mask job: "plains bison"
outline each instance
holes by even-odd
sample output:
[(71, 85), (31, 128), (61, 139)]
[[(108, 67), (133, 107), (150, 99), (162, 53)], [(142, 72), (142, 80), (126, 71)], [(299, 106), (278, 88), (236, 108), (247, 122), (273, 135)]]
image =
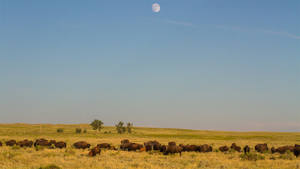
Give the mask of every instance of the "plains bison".
[(255, 150), (258, 152), (263, 153), (263, 151), (267, 150), (268, 152), (268, 148), (266, 143), (264, 144), (258, 144), (255, 146)]
[(244, 148), (244, 152), (245, 154), (250, 152), (250, 148), (247, 144)]
[(152, 151), (152, 146), (148, 144), (148, 145), (145, 146), (146, 150), (147, 151), (145, 152)]
[(222, 152), (228, 151), (229, 149), (226, 145), (224, 146), (219, 147), (219, 150)]
[(198, 146), (200, 147), (200, 152), (212, 152), (212, 147), (206, 144)]
[(200, 146), (194, 145), (187, 145), (186, 148), (187, 153), (188, 152), (192, 151), (196, 151), (196, 149), (199, 149), (200, 152)]
[(98, 153), (100, 156), (101, 150), (98, 146), (93, 148), (92, 149), (89, 153), (89, 157), (93, 157), (97, 155)]
[(136, 151), (139, 147), (139, 145), (135, 143), (132, 144), (128, 146), (128, 151)]
[(169, 142), (168, 145), (170, 146), (174, 146), (172, 145), (176, 146), (176, 142)]
[(185, 145), (181, 143), (181, 144), (178, 145), (183, 148), (183, 151), (186, 151), (186, 146)]
[(90, 144), (84, 141), (79, 141), (81, 142), (77, 142), (73, 144), (75, 148), (79, 149), (83, 149), (90, 148)]
[(123, 139), (125, 140), (121, 140), (121, 144), (128, 143), (130, 141), (127, 139)]
[(167, 149), (162, 153), (165, 155), (179, 153), (181, 157), (182, 149), (183, 151), (182, 147), (177, 146), (173, 145), (172, 146), (168, 146)]
[(281, 147), (278, 147), (276, 150), (273, 146), (271, 150), (273, 152), (271, 153), (279, 152), (280, 154), (284, 154), (285, 152), (289, 150), (289, 151), (294, 152), (295, 148), (294, 146), (285, 146)]
[(8, 140), (10, 141), (6, 141), (6, 146), (12, 146), (16, 144), (16, 141), (14, 140)]
[(231, 149), (233, 149), (239, 152), (241, 151), (241, 147), (237, 146), (236, 147), (236, 143), (232, 143)]
[(157, 144), (156, 142), (153, 146), (153, 150), (160, 150), (160, 148), (161, 144), (157, 142)]
[(62, 141), (55, 143), (55, 147), (58, 148), (62, 149), (64, 146), (66, 149), (66, 143)]
[(166, 147), (167, 148), (165, 145), (161, 145), (163, 146), (160, 146), (160, 152), (162, 152), (166, 151)]
[(128, 147), (132, 144), (134, 143), (131, 142), (127, 142), (129, 143), (125, 143), (120, 145), (120, 149), (124, 150), (128, 149)]
[(23, 146), (29, 147), (29, 142), (26, 138), (26, 140), (15, 143), (17, 144), (15, 145), (19, 145), (21, 147), (25, 147)]
[(294, 154), (297, 158), (299, 156), (300, 152), (300, 145), (299, 147), (295, 147), (294, 150)]
[(97, 147), (101, 148), (105, 148), (110, 149), (110, 144), (106, 143), (100, 143), (102, 144), (97, 144)]

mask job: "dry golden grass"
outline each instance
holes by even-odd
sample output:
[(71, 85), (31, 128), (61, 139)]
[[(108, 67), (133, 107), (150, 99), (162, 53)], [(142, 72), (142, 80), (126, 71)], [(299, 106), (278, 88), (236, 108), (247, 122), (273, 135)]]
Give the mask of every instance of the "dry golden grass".
[[(252, 161), (244, 160), (238, 156), (243, 153), (234, 152), (230, 153), (213, 152), (207, 153), (183, 152), (181, 158), (178, 154), (165, 156), (158, 152), (152, 152), (144, 153), (109, 150), (102, 150), (101, 155), (92, 158), (88, 157), (88, 150), (80, 150), (74, 149), (74, 154), (65, 152), (66, 149), (56, 149), (46, 148), (38, 152), (33, 148), (27, 148), (15, 149), (3, 145), (0, 149), (0, 168), (37, 168), (48, 165), (53, 164), (63, 168), (68, 168), (72, 169), (81, 168), (175, 168), (256, 168), (300, 168), (300, 158), (291, 160), (280, 159), (278, 154), (263, 154), (265, 160)], [(49, 124), (37, 124), (33, 125), (27, 124), (0, 124), (0, 140), (3, 144), (6, 140), (14, 139), (17, 141), (28, 139), (33, 141), (38, 138), (45, 138), (49, 140), (65, 141), (69, 150), (73, 143), (81, 140), (86, 141), (94, 147), (99, 143), (107, 142), (117, 147), (122, 139), (126, 138), (133, 142), (141, 143), (151, 140), (156, 140), (165, 145), (170, 141), (175, 141), (176, 143), (193, 144), (209, 144), (215, 149), (224, 145), (230, 146), (234, 142), (239, 146), (243, 147), (247, 145), (251, 147), (251, 151), (254, 152), (254, 146), (259, 143), (269, 143), (267, 147), (300, 144), (300, 133), (266, 132), (236, 132), (210, 131), (175, 129), (149, 128), (134, 127), (131, 134), (117, 134), (115, 127), (104, 127), (101, 132), (96, 132), (87, 124), (81, 124), (71, 125), (59, 124), (55, 125)], [(87, 129), (87, 133), (75, 133), (75, 129), (79, 127), (83, 129)], [(63, 128), (65, 132), (61, 133), (55, 132), (57, 128)], [(112, 133), (104, 134), (105, 131)]]

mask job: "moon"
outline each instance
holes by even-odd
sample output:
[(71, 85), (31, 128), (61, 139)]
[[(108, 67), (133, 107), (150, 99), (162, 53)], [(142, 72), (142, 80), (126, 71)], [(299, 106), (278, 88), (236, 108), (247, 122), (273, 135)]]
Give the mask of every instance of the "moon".
[(156, 3), (155, 2), (152, 6), (153, 13), (154, 12), (159, 12), (160, 10), (160, 5)]

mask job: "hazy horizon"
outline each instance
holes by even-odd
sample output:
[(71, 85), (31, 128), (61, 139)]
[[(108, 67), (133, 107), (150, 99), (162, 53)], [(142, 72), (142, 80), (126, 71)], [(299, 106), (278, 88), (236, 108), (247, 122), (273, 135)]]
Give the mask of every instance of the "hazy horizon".
[[(295, 0), (253, 1), (205, 1), (152, 1), (148, 0), (142, 1), (40, 1), (36, 0), (26, 1), (0, 1), (0, 123), (47, 123), (66, 124), (91, 123), (94, 119), (98, 119), (108, 126), (113, 126), (120, 121), (142, 127), (175, 128), (203, 130), (300, 132), (300, 1)], [(160, 12), (153, 12), (151, 6), (157, 2), (160, 6)]]

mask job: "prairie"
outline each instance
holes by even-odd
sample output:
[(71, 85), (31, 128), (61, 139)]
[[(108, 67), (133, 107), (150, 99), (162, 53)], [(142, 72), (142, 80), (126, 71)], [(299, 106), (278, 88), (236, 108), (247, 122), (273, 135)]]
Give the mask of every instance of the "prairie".
[[(289, 145), (300, 144), (300, 133), (280, 132), (244, 132), (212, 131), (165, 128), (155, 128), (133, 127), (132, 134), (118, 134), (115, 127), (104, 126), (101, 131), (94, 131), (89, 124), (76, 124), (72, 125), (62, 124), (19, 124), (0, 124), (0, 141), (4, 144), (0, 148), (0, 168), (32, 168), (34, 169), (53, 164), (62, 168), (78, 169), (81, 168), (177, 168), (259, 168), (300, 168), (300, 157), (290, 156), (290, 158), (284, 158), (278, 153), (272, 154), (268, 152), (261, 154), (264, 158), (256, 161), (250, 161), (240, 157), (242, 153), (232, 151), (223, 153), (216, 151), (218, 147), (226, 145), (230, 147), (233, 142), (242, 147), (248, 145), (251, 149), (251, 153), (260, 154), (254, 151), (254, 146), (259, 143), (267, 143), (269, 148)], [(179, 154), (164, 156), (159, 151), (143, 152), (144, 153), (102, 149), (101, 155), (91, 158), (87, 155), (89, 150), (80, 150), (72, 148), (73, 143), (80, 141), (85, 141), (91, 144), (91, 148), (100, 143), (109, 143), (114, 146), (119, 147), (121, 139), (128, 139), (132, 142), (142, 143), (151, 140), (157, 140), (162, 144), (167, 145), (169, 141), (174, 141), (178, 144), (207, 144), (213, 147), (213, 152), (206, 153), (190, 152), (183, 152), (181, 157)], [(46, 147), (37, 151), (34, 147), (28, 148), (9, 147), (5, 145), (5, 141), (12, 139), (19, 141), (26, 139), (34, 141), (39, 138), (44, 138), (48, 140), (65, 141), (67, 144), (67, 149), (57, 149), (53, 147)], [(86, 129), (88, 133), (75, 133), (76, 128)], [(64, 128), (63, 133), (57, 133), (57, 128)]]

